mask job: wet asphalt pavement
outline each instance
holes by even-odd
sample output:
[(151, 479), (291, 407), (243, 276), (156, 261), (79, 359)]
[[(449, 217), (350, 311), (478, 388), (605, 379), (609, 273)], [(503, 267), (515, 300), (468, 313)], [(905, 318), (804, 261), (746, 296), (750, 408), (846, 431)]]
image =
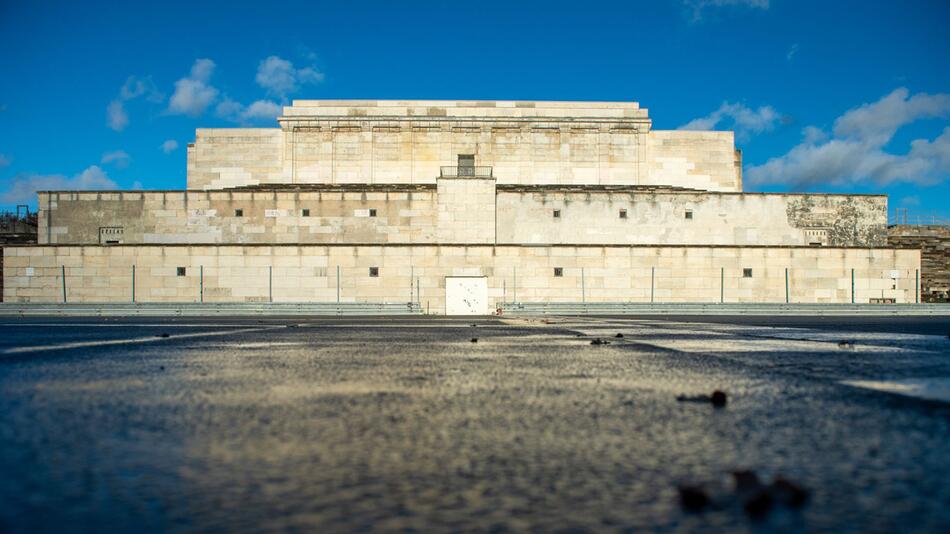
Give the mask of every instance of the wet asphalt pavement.
[[(450, 318), (298, 319), (0, 319), (0, 531), (227, 531), (480, 530), (588, 531), (658, 530), (947, 532), (950, 528), (950, 400), (943, 398), (950, 386), (949, 319), (735, 318), (664, 318), (454, 319)], [(807, 502), (797, 508), (775, 499), (755, 516), (745, 510), (750, 495), (735, 491), (731, 471), (753, 469), (765, 483), (782, 475), (808, 490)], [(678, 487), (697, 486), (711, 501), (699, 511), (683, 509)], [(728, 405), (677, 401), (677, 396), (705, 396), (717, 388), (728, 393)], [(610, 345), (590, 345), (598, 337)]]

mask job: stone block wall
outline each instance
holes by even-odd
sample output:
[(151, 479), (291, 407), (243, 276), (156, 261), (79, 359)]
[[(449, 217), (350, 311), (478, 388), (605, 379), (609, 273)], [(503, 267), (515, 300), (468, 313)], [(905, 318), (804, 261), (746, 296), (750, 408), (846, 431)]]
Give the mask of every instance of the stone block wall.
[(456, 166), (459, 155), (474, 155), (477, 166), (491, 166), (499, 184), (645, 185), (654, 184), (720, 191), (741, 191), (732, 132), (652, 132), (647, 111), (632, 103), (463, 102), (308, 101), (295, 101), (279, 120), (280, 129), (199, 129), (189, 152), (187, 189), (211, 189), (263, 184), (432, 183), (440, 176), (440, 166)]
[(925, 302), (950, 302), (950, 227), (935, 225), (896, 225), (888, 228), (888, 242), (890, 246), (921, 249), (921, 299)]
[(757, 245), (886, 246), (887, 197), (875, 195), (814, 195), (792, 194), (589, 191), (576, 191), (526, 187), (500, 189), (497, 201), (497, 242), (504, 244), (658, 244)]
[(283, 135), (280, 129), (272, 128), (230, 128), (228, 129), (197, 129), (195, 142), (189, 145), (187, 153), (187, 177), (188, 189), (218, 189), (267, 183), (281, 183), (286, 182), (283, 170)]
[[(887, 206), (884, 196), (643, 192), (634, 190), (577, 190), (529, 186), (503, 186), (496, 192), (493, 179), (440, 179), (437, 187), (418, 185), (344, 191), (177, 191), (40, 193), (39, 238), (42, 244), (99, 244), (100, 228), (121, 228), (121, 244), (163, 243), (300, 243), (371, 243), (632, 244), (799, 245), (846, 246), (885, 246)], [(234, 216), (239, 208), (243, 217)]]
[(474, 178), (439, 178), (438, 183), (438, 208), (437, 243), (456, 244), (468, 243), (495, 244), (496, 205), (494, 179)]
[(438, 215), (435, 187), (417, 187), (412, 189), (349, 191), (340, 190), (287, 192), (277, 191), (186, 191), (108, 192), (68, 192), (40, 193), (39, 242), (43, 244), (99, 244), (101, 228), (122, 228), (121, 243), (260, 243), (397, 243), (434, 242)]
[[(486, 276), (491, 307), (502, 301), (545, 302), (650, 302), (652, 296), (655, 302), (719, 302), (721, 293), (725, 302), (784, 302), (788, 269), (790, 302), (850, 303), (853, 272), (855, 302), (866, 303), (871, 299), (890, 298), (901, 304), (915, 301), (915, 272), (920, 266), (919, 250), (876, 249), (732, 247), (566, 246), (348, 246), (249, 245), (245, 246), (23, 246), (6, 248), (3, 268), (5, 302), (62, 302), (62, 271), (65, 267), (68, 302), (130, 302), (132, 297), (132, 269), (135, 265), (136, 299), (141, 302), (243, 302), (335, 302), (338, 282), (342, 301), (405, 302), (414, 299), (438, 314), (445, 309), (445, 276)], [(379, 276), (370, 276), (373, 266)]]
[(733, 132), (669, 131), (652, 130), (646, 138), (645, 176), (639, 185), (673, 185), (680, 187), (711, 191), (741, 191), (741, 159), (735, 151)]

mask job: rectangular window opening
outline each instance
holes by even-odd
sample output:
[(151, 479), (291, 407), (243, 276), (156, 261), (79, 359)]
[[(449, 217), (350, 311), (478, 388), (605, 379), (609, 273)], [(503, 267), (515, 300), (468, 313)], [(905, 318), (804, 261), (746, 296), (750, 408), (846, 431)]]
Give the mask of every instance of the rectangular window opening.
[(310, 215), (310, 209), (304, 208), (306, 209), (302, 209), (302, 216), (305, 217), (309, 217)]
[(375, 208), (371, 208), (370, 210), (369, 208), (369, 217), (376, 217), (377, 215), (377, 211)]
[(554, 270), (554, 276), (557, 277), (563, 277), (563, 268), (561, 267), (555, 267)]
[(186, 276), (186, 267), (177, 267), (177, 276), (181, 277)]
[(686, 210), (685, 213), (685, 219), (690, 220), (694, 219), (693, 218), (693, 211), (691, 210)]
[(619, 214), (619, 218), (623, 219), (627, 219), (627, 210), (625, 209), (620, 209)]
[(556, 210), (553, 210), (553, 217), (556, 218), (560, 218), (561, 216), (561, 210)]
[(372, 277), (378, 277), (379, 275), (379, 268), (377, 267), (370, 267), (369, 270), (369, 276)]
[(743, 271), (743, 277), (746, 278), (752, 278), (753, 276), (753, 269), (749, 268), (744, 268)]
[(235, 215), (235, 217), (243, 217), (243, 209), (235, 209), (234, 213)]

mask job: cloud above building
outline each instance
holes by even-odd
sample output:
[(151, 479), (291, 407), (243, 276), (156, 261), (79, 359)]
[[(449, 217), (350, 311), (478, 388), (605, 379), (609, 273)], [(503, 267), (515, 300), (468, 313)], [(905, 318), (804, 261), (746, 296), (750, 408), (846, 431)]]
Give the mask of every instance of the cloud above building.
[(762, 106), (756, 109), (752, 109), (740, 103), (723, 102), (718, 109), (706, 116), (695, 119), (679, 127), (678, 130), (697, 130), (701, 131), (714, 130), (723, 127), (735, 130), (737, 138), (745, 139), (754, 134), (758, 134), (773, 130), (783, 118), (772, 106)]
[(771, 159), (761, 165), (749, 167), (744, 174), (750, 183), (759, 185), (782, 184), (798, 188), (809, 189), (821, 186), (843, 186), (868, 182), (880, 186), (896, 182), (906, 182), (921, 185), (931, 185), (945, 180), (950, 172), (950, 126), (944, 127), (941, 134), (932, 140), (921, 138), (912, 141), (905, 153), (892, 153), (888, 147), (900, 127), (925, 119), (945, 119), (950, 117), (950, 94), (912, 94), (905, 88), (899, 88), (875, 102), (863, 105), (848, 111), (836, 119), (830, 134), (815, 126), (803, 129), (803, 140), (785, 154)]
[(166, 155), (176, 150), (179, 146), (177, 141), (169, 139), (163, 142), (159, 147)]
[(117, 184), (108, 177), (106, 172), (94, 164), (75, 176), (69, 177), (62, 175), (43, 175), (23, 173), (13, 177), (7, 190), (0, 194), (0, 202), (15, 204), (33, 204), (36, 200), (37, 191), (58, 190), (93, 190), (118, 189)]
[(255, 79), (258, 85), (263, 88), (271, 95), (284, 100), (288, 95), (299, 91), (303, 85), (320, 83), (325, 80), (325, 75), (313, 66), (296, 69), (291, 61), (272, 55), (260, 62)]
[(106, 112), (107, 126), (118, 133), (125, 129), (129, 123), (128, 113), (126, 109), (126, 103), (144, 96), (148, 100), (152, 102), (160, 102), (164, 100), (164, 95), (158, 91), (151, 79), (133, 76), (129, 76), (120, 88), (117, 96), (108, 104)]
[(216, 115), (221, 118), (243, 125), (258, 122), (272, 122), (282, 113), (282, 106), (270, 100), (258, 100), (247, 106), (229, 98), (225, 98), (216, 108)]
[(116, 150), (104, 153), (101, 159), (101, 163), (105, 165), (111, 164), (117, 168), (122, 169), (128, 167), (131, 161), (131, 156), (123, 150)]
[(185, 115), (193, 118), (202, 115), (217, 98), (219, 93), (218, 89), (210, 84), (210, 80), (215, 68), (215, 63), (209, 59), (204, 58), (196, 60), (191, 69), (189, 76), (182, 78), (175, 82), (175, 91), (169, 100), (168, 113), (176, 115)]

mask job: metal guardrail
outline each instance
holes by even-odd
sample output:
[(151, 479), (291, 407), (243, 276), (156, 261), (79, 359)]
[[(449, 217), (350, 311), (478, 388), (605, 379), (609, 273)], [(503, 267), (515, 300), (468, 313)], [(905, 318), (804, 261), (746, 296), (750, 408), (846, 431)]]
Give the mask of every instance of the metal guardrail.
[(573, 302), (545, 303), (534, 302), (511, 302), (498, 305), (504, 315), (768, 315), (838, 316), (853, 315), (876, 316), (950, 316), (950, 304), (796, 304), (774, 303), (683, 303)]
[(440, 168), (440, 177), (455, 178), (464, 178), (468, 177), (473, 178), (489, 178), (493, 177), (493, 167), (489, 166), (460, 167), (458, 166), (444, 166)]
[(239, 316), (272, 315), (353, 316), (362, 315), (410, 315), (423, 313), (423, 307), (418, 303), (409, 302), (399, 303), (375, 303), (367, 302), (339, 303), (330, 303), (134, 303), (80, 303), (73, 304), (53, 303), (4, 303), (0, 304), (0, 316), (197, 316)]

